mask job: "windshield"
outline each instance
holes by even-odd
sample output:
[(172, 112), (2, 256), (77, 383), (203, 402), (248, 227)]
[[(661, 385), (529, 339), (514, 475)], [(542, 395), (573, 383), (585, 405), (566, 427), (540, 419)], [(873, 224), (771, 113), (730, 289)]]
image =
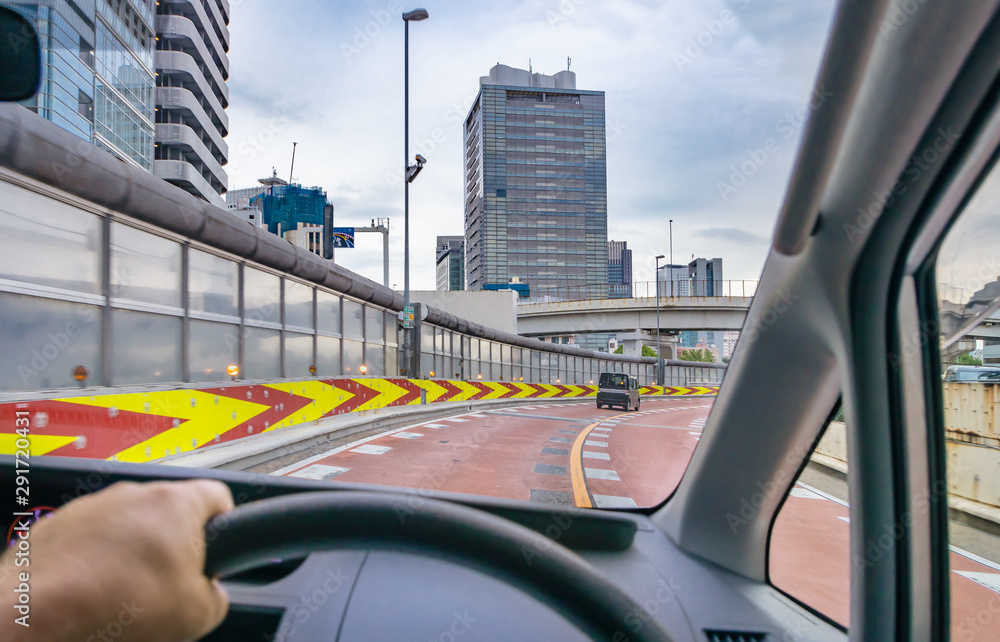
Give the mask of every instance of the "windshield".
[[(803, 127), (827, 97), (811, 92), (833, 12), (832, 1), (801, 3), (439, 2), (405, 22), (384, 2), (329, 3), (244, 1), (92, 3), (87, 8), (0, 0), (30, 18), (46, 35), (46, 65), (37, 97), (0, 106), (0, 129), (21, 141), (4, 146), (0, 160), (0, 409), (31, 415), (31, 454), (242, 470), (278, 476), (426, 489), (595, 508), (649, 507), (666, 501), (685, 471), (734, 354), (770, 241), (760, 230), (772, 230)], [(2, 453), (14, 453), (15, 437), (5, 428)], [(322, 448), (297, 435), (325, 435)], [(239, 455), (247, 443), (268, 456)], [(603, 398), (604, 388), (630, 392)]]

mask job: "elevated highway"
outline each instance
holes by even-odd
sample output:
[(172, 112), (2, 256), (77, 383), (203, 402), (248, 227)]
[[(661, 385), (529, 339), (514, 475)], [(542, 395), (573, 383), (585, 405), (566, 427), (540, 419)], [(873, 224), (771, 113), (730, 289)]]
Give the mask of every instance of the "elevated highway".
[[(657, 326), (657, 297), (644, 297), (525, 303), (518, 306), (518, 334), (529, 337), (608, 332), (624, 332), (634, 330), (654, 330)], [(743, 326), (752, 297), (736, 296), (706, 297), (676, 296), (672, 297), (659, 297), (659, 328), (666, 330), (710, 330), (715, 331), (740, 330)]]

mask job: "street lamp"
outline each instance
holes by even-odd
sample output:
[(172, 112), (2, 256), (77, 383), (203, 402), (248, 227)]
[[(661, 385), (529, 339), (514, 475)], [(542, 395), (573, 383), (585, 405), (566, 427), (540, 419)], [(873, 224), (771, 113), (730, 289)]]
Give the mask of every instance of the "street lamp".
[(673, 268), (672, 238), (672, 218), (669, 221), (669, 251), (670, 255), (669, 266), (671, 288), (670, 291), (671, 292), (670, 296), (673, 297), (674, 296), (673, 289), (673, 285), (674, 281), (672, 272)]
[[(410, 21), (419, 21), (427, 19), (430, 14), (423, 8), (410, 11), (402, 14), (404, 25), (404, 171), (404, 307), (410, 307), (409, 264), (409, 185), (417, 176), (426, 162), (425, 158), (420, 155), (416, 155), (416, 165), (411, 167), (409, 159), (409, 106), (408, 41), (408, 29)], [(406, 376), (412, 377), (413, 370), (412, 341), (412, 328), (404, 328), (404, 365)]]
[[(663, 255), (658, 255), (655, 257), (656, 263), (656, 348), (657, 368), (656, 366), (657, 385), (663, 385), (662, 378), (662, 363), (660, 345), (660, 312), (659, 271), (659, 261), (666, 257)], [(668, 270), (672, 283), (672, 264), (669, 264)]]

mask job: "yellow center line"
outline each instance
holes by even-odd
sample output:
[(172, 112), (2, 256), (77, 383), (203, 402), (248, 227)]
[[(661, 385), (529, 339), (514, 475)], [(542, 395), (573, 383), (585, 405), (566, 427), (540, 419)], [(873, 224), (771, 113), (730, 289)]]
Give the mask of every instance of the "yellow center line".
[(582, 448), (587, 437), (593, 429), (602, 422), (615, 417), (607, 417), (589, 425), (578, 435), (573, 444), (570, 457), (570, 473), (573, 490), (575, 507), (588, 508), (593, 507), (587, 487), (582, 460)]

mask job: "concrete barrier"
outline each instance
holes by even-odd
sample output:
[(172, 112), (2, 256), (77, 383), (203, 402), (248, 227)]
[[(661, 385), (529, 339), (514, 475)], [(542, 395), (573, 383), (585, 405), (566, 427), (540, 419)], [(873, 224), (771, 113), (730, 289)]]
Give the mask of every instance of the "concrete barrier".
[[(1000, 449), (992, 447), (946, 440), (949, 505), (953, 519), (1000, 534)], [(811, 457), (811, 462), (845, 479), (848, 472), (848, 455), (845, 423), (831, 422)]]
[[(64, 391), (60, 397), (49, 396), (0, 404), (0, 454), (13, 454), (18, 436), (14, 431), (17, 417), (30, 417), (30, 454), (106, 459), (143, 463), (191, 452), (207, 446), (240, 440), (256, 434), (276, 432), (334, 416), (405, 406), (451, 402), (471, 402), (501, 400), (545, 401), (596, 396), (596, 386), (487, 381), (423, 380), (372, 377), (294, 380), (259, 383), (236, 383), (206, 387), (165, 386), (125, 390), (111, 389)], [(645, 386), (640, 391), (647, 396), (715, 395), (718, 386), (680, 387)]]

